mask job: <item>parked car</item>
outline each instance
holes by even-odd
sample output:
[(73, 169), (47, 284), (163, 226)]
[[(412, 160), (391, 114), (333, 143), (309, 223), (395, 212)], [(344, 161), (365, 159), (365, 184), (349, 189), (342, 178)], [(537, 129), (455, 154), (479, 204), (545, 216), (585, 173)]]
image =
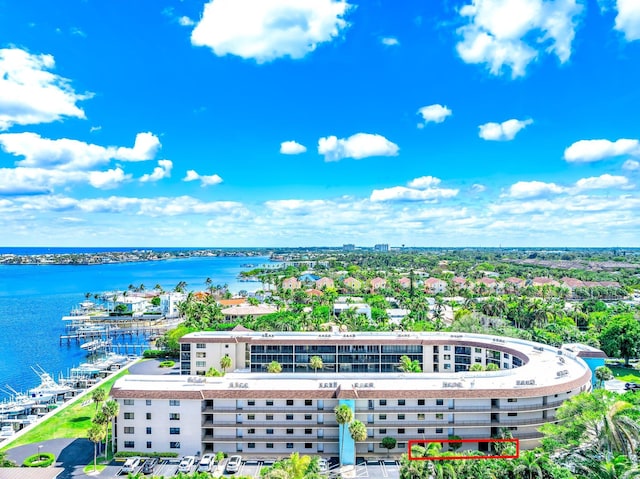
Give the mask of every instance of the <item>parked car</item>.
[(152, 457), (145, 460), (141, 472), (144, 474), (152, 474), (154, 471), (160, 460), (156, 457)]
[(240, 468), (242, 461), (242, 457), (239, 455), (235, 455), (230, 457), (227, 463), (226, 468), (227, 472), (238, 472)]
[(193, 456), (184, 456), (178, 467), (178, 472), (189, 473), (195, 462), (195, 457)]
[(140, 465), (141, 459), (140, 457), (132, 457), (127, 459), (122, 467), (122, 472), (125, 473), (134, 472), (136, 468)]
[(324, 474), (328, 473), (329, 469), (329, 463), (326, 459), (322, 458), (320, 458), (318, 462), (319, 472), (319, 473)]
[(215, 465), (215, 455), (211, 454), (204, 454), (201, 459), (198, 466), (198, 472), (211, 472), (212, 467)]
[(636, 383), (631, 383), (627, 382), (626, 384), (625, 382), (625, 390), (634, 391), (640, 390), (640, 384)]

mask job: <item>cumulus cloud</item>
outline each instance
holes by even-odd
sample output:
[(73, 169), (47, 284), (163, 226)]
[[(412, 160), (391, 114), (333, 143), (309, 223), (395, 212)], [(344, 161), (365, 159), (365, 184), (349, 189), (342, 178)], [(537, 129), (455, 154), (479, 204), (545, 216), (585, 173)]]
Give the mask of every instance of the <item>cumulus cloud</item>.
[(615, 29), (623, 33), (627, 41), (640, 40), (640, 3), (636, 0), (617, 0), (616, 7), (618, 11), (615, 21)]
[(188, 170), (185, 177), (184, 176), (183, 181), (187, 182), (196, 181), (200, 181), (202, 187), (219, 184), (223, 181), (221, 177), (216, 174), (207, 176), (198, 174), (195, 170)]
[(37, 55), (18, 48), (0, 49), (0, 130), (5, 130), (14, 125), (23, 125), (47, 123), (59, 120), (65, 117), (85, 118), (85, 112), (77, 106), (77, 102), (89, 98), (91, 95), (76, 93), (68, 80), (51, 72), (55, 66), (54, 56), (48, 55)]
[(487, 189), (485, 185), (481, 184), (473, 184), (470, 190), (474, 193), (481, 193), (483, 192)]
[(288, 155), (294, 155), (303, 153), (307, 151), (307, 148), (303, 145), (295, 141), (283, 141), (280, 146), (280, 153)]
[(486, 64), (492, 74), (499, 75), (509, 68), (513, 78), (524, 75), (529, 64), (537, 58), (543, 48), (545, 52), (555, 54), (562, 64), (568, 61), (571, 55), (571, 47), (579, 17), (583, 8), (576, 0), (472, 0), (472, 3), (462, 7), (458, 13), (469, 22), (457, 31), (461, 38), (457, 46), (458, 53), (464, 62), (475, 64)]
[(107, 163), (113, 159), (128, 161), (143, 161), (152, 159), (160, 145), (158, 138), (150, 133), (139, 133), (136, 137), (134, 148), (116, 147), (105, 147), (72, 139), (61, 139), (55, 140), (44, 138), (34, 133), (27, 132), (23, 133), (10, 133), (0, 134), (0, 146), (5, 152), (25, 158), (17, 162), (17, 166), (52, 168), (66, 170), (86, 170)]
[(510, 186), (508, 196), (520, 199), (541, 197), (560, 194), (567, 191), (567, 189), (554, 183), (549, 183), (538, 181), (520, 181)]
[(140, 178), (140, 182), (155, 182), (160, 180), (171, 176), (171, 172), (173, 165), (172, 161), (164, 159), (158, 161), (158, 166), (154, 168), (153, 172), (149, 174), (145, 174)]
[(580, 140), (574, 143), (567, 148), (564, 153), (564, 159), (569, 162), (593, 162), (602, 160), (607, 158), (625, 155), (640, 155), (640, 142), (636, 139), (620, 139), (614, 142), (604, 139), (595, 139), (593, 140)]
[(629, 183), (628, 179), (623, 176), (615, 176), (608, 174), (604, 174), (597, 177), (582, 178), (576, 182), (575, 187), (579, 190), (603, 189), (612, 188), (617, 188), (626, 187)]
[(89, 183), (94, 187), (100, 189), (112, 189), (118, 187), (121, 183), (131, 179), (131, 174), (125, 174), (123, 170), (119, 167), (114, 169), (110, 169), (106, 171), (93, 171), (89, 173)]
[(403, 201), (430, 201), (445, 198), (455, 197), (459, 193), (459, 189), (440, 188), (441, 179), (431, 176), (423, 176), (412, 180), (407, 183), (408, 187), (402, 186), (398, 186), (377, 190), (373, 190), (370, 196), (370, 201), (374, 202)]
[(85, 173), (77, 172), (69, 172), (57, 170), (51, 170), (40, 168), (30, 168), (19, 167), (15, 168), (0, 168), (0, 195), (25, 195), (44, 194), (52, 192), (56, 186), (77, 182), (86, 181), (87, 177)]
[(622, 166), (622, 169), (628, 171), (636, 171), (640, 170), (640, 162), (638, 161), (629, 159), (624, 162)]
[(328, 42), (339, 36), (349, 25), (343, 18), (351, 6), (344, 1), (326, 0), (213, 0), (205, 5), (202, 17), (192, 32), (191, 41), (193, 45), (210, 47), (216, 56), (234, 55), (247, 59), (254, 59), (259, 63), (269, 62), (275, 59), (288, 56), (293, 59), (298, 59), (315, 50), (318, 44)]
[(383, 45), (388, 46), (397, 46), (400, 44), (397, 38), (393, 37), (382, 37), (380, 41)]
[(182, 16), (178, 19), (178, 23), (182, 26), (191, 26), (195, 25), (195, 21), (190, 18), (186, 16)]
[(437, 123), (442, 123), (448, 116), (452, 115), (452, 111), (448, 107), (438, 104), (435, 104), (427, 106), (421, 107), (418, 112), (423, 118), (424, 122), (421, 126), (430, 122)]
[(324, 137), (319, 139), (318, 144), (318, 153), (325, 156), (325, 161), (337, 161), (346, 158), (360, 159), (375, 156), (397, 156), (399, 148), (396, 144), (390, 141), (383, 136), (377, 134), (357, 133), (345, 139), (339, 139), (335, 136)]
[(524, 120), (511, 119), (500, 123), (489, 122), (479, 126), (479, 137), (485, 140), (494, 141), (509, 141), (514, 139), (517, 133), (534, 122), (530, 119)]

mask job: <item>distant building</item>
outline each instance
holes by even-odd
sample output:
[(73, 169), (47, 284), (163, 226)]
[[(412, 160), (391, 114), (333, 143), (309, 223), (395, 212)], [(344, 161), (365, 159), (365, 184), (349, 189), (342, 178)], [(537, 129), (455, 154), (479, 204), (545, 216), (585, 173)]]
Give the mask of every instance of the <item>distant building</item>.
[(371, 290), (373, 291), (377, 291), (378, 289), (385, 288), (387, 284), (387, 283), (386, 279), (378, 277), (372, 279), (370, 283), (371, 285)]
[(180, 314), (177, 307), (179, 303), (185, 300), (186, 296), (184, 293), (174, 292), (168, 292), (160, 295), (160, 308), (163, 315), (167, 318), (174, 318), (179, 317)]
[(353, 244), (343, 244), (342, 249), (345, 251), (354, 251), (355, 249), (355, 245)]
[(403, 288), (409, 288), (411, 285), (411, 279), (408, 277), (401, 277), (398, 281), (399, 285)]
[(285, 290), (292, 290), (299, 289), (301, 288), (301, 284), (298, 280), (298, 279), (294, 277), (289, 277), (291, 278), (285, 278), (282, 282), (282, 289)]
[(328, 288), (334, 288), (335, 285), (333, 279), (332, 279), (328, 277), (322, 277), (315, 282), (315, 286), (317, 289)]
[(349, 289), (352, 290), (357, 290), (361, 288), (361, 281), (352, 277), (348, 277), (343, 280), (343, 282), (344, 286)]
[(437, 294), (446, 292), (447, 287), (447, 283), (444, 281), (437, 278), (429, 278), (424, 281), (425, 288), (426, 292), (433, 294)]
[(388, 252), (389, 250), (389, 245), (387, 244), (376, 244), (374, 247), (374, 251), (379, 252)]

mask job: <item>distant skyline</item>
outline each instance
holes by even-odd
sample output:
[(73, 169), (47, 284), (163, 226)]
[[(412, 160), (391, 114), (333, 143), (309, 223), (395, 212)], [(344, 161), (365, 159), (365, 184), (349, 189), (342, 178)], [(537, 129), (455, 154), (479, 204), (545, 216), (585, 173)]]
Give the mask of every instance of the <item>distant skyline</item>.
[(421, 0), (365, 2), (325, 0), (110, 1), (72, 0), (59, 4), (40, 0), (0, 2), (0, 225), (2, 246), (105, 246), (238, 247), (375, 245), (418, 247), (508, 246), (635, 247), (640, 237), (640, 3), (636, 0)]

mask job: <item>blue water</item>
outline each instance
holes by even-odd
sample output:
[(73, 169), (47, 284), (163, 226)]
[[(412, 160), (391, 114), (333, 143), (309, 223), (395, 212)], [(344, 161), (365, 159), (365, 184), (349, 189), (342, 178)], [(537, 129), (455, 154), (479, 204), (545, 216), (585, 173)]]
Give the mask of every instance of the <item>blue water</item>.
[[(86, 361), (86, 353), (74, 343), (69, 347), (59, 345), (59, 336), (66, 333), (61, 317), (68, 314), (73, 307), (85, 300), (85, 294), (127, 289), (129, 283), (137, 286), (143, 283), (148, 290), (159, 284), (166, 290), (171, 290), (181, 281), (186, 281), (188, 290), (200, 290), (205, 288), (205, 281), (209, 276), (215, 285), (227, 284), (232, 292), (243, 290), (252, 291), (262, 286), (258, 282), (237, 282), (237, 274), (244, 269), (243, 264), (263, 264), (270, 261), (264, 257), (207, 257), (148, 262), (79, 266), (0, 265), (0, 389), (6, 389), (5, 384), (22, 392), (40, 383), (31, 367), (37, 365), (56, 377), (61, 372), (67, 375), (70, 368)], [(18, 248), (2, 248), (17, 253)], [(40, 253), (45, 248), (38, 248), (34, 254)], [(6, 396), (0, 390), (0, 401)]]

